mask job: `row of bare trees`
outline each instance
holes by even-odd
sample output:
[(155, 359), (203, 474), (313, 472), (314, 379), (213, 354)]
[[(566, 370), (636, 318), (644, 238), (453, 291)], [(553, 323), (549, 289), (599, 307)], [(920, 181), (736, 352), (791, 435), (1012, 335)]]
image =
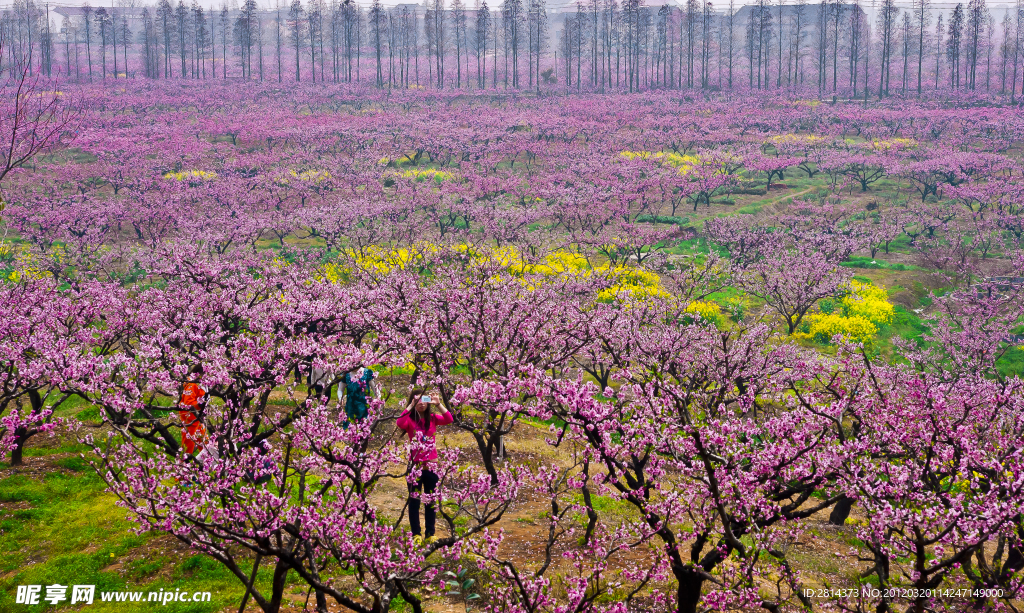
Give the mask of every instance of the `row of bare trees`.
[(98, 8), (83, 5), (77, 13), (64, 10), (59, 28), (49, 6), (21, 0), (0, 15), (0, 35), (6, 43), (4, 61), (51, 75), (55, 70), (82, 79), (134, 76), (154, 78), (237, 78), (284, 81), (356, 82), (369, 75), (378, 87), (457, 87), (535, 89), (558, 82), (579, 90), (667, 88), (729, 89), (739, 85), (761, 89), (814, 85), (824, 95), (869, 96), (906, 95), (944, 87), (1015, 93), (1023, 79), (1021, 37), (1024, 8), (1019, 4), (1004, 11), (999, 24), (983, 0), (973, 0), (942, 13), (925, 0), (914, 0), (910, 9), (899, 9), (894, 0), (880, 0), (871, 20), (861, 0), (828, 0), (816, 5), (803, 0), (756, 0), (749, 5), (718, 10), (707, 0), (688, 0), (681, 6), (647, 7), (642, 0), (581, 0), (553, 24), (544, 0), (505, 0), (493, 8), (484, 1), (470, 10), (463, 0), (428, 0), (422, 5), (386, 6), (379, 0), (363, 8), (351, 0), (298, 0), (268, 9), (248, 0), (235, 9), (161, 0), (155, 6)]
[(715, 10), (710, 2), (688, 0), (681, 9), (663, 5), (655, 12), (636, 0), (624, 0), (620, 5), (608, 0), (580, 1), (562, 31), (558, 48), (567, 85), (602, 87), (732, 88), (740, 68), (745, 68), (747, 87), (760, 89), (781, 88), (815, 83), (820, 92), (856, 96), (922, 93), (928, 89), (944, 87), (1008, 91), (1015, 96), (1021, 75), (1021, 23), (1024, 13), (1020, 4), (1005, 11), (998, 27), (984, 0), (955, 5), (944, 22), (944, 13), (933, 8), (929, 0), (914, 0), (908, 11), (898, 8), (894, 0), (883, 0), (874, 10), (874, 28), (861, 0), (826, 0), (819, 4), (808, 4), (806, 0), (759, 0), (738, 10), (732, 2), (725, 12)]

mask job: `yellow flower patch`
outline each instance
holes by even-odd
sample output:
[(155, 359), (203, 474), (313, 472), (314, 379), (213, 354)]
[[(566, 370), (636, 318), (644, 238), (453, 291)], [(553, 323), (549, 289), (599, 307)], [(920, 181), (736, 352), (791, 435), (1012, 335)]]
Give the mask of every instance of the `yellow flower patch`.
[(455, 175), (450, 172), (433, 169), (410, 169), (397, 174), (401, 178), (411, 179), (417, 181), (433, 181), (439, 184), (448, 181), (455, 180)]
[(880, 140), (876, 140), (872, 141), (872, 149), (883, 151), (898, 150), (903, 150), (916, 148), (918, 144), (915, 139), (905, 138), (892, 138), (894, 139)]
[(654, 159), (661, 160), (664, 165), (673, 167), (678, 169), (681, 174), (685, 174), (702, 161), (699, 156), (684, 155), (672, 152), (667, 153), (663, 152), (635, 151), (621, 151), (620, 156), (627, 160), (642, 159)]
[(783, 145), (787, 144), (796, 145), (808, 145), (810, 146), (822, 144), (827, 140), (823, 137), (815, 135), (809, 135), (788, 133), (771, 137), (766, 142), (770, 144)]
[(162, 178), (180, 181), (186, 181), (192, 183), (213, 180), (217, 178), (217, 173), (208, 171), (198, 170), (187, 170), (189, 171), (169, 172), (164, 174)]
[(798, 335), (803, 337), (813, 339), (819, 342), (829, 342), (835, 335), (841, 335), (848, 339), (860, 342), (869, 341), (877, 332), (877, 328), (870, 320), (858, 315), (847, 317), (834, 313), (830, 314), (816, 313), (805, 317), (804, 322), (809, 324), (809, 331)]
[(716, 303), (708, 301), (695, 301), (686, 306), (685, 312), (695, 314), (708, 321), (717, 322), (721, 315), (721, 307)]
[(848, 317), (859, 316), (875, 324), (885, 324), (891, 322), (895, 314), (894, 305), (888, 301), (888, 294), (885, 288), (852, 280), (850, 287), (850, 293), (842, 299), (843, 314)]
[(597, 301), (606, 303), (618, 300), (641, 300), (651, 298), (670, 298), (669, 294), (660, 287), (660, 279), (657, 274), (646, 270), (619, 265), (614, 267), (605, 266), (595, 269), (595, 273), (609, 275), (614, 284), (598, 293)]

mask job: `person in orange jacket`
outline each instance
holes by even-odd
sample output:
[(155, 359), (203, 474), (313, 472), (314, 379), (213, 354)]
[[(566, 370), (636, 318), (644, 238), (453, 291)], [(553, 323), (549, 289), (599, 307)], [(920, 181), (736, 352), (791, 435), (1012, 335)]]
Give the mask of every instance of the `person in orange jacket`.
[(202, 421), (201, 416), (208, 400), (208, 396), (204, 388), (198, 383), (189, 382), (184, 384), (181, 398), (179, 405), (178, 415), (182, 425), (182, 446), (188, 454), (192, 455), (202, 450), (208, 438), (207, 430)]

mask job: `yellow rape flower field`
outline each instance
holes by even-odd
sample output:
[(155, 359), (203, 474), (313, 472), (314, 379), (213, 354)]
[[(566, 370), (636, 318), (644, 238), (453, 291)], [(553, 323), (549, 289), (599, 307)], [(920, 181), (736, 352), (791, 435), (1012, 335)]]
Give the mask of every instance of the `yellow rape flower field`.
[(893, 139), (881, 140), (876, 140), (872, 141), (872, 148), (881, 151), (915, 149), (918, 145), (915, 139), (907, 138), (891, 138)]
[[(597, 302), (613, 302), (653, 298), (668, 299), (672, 296), (662, 288), (659, 276), (654, 272), (621, 264), (605, 264), (592, 267), (584, 257), (565, 250), (560, 250), (547, 255), (536, 262), (530, 262), (516, 249), (509, 247), (481, 250), (469, 245), (458, 245), (453, 248), (455, 252), (467, 255), (471, 266), (496, 264), (510, 275), (519, 278), (530, 277), (529, 285), (536, 286), (539, 278), (559, 278), (567, 275), (598, 276), (607, 278), (609, 285), (597, 294)], [(358, 251), (347, 251), (342, 254), (347, 263), (330, 263), (323, 266), (323, 278), (334, 283), (344, 283), (351, 277), (350, 266), (375, 275), (385, 275), (393, 270), (411, 268), (426, 261), (426, 256), (440, 253), (441, 247), (428, 243), (420, 243), (407, 247), (388, 249), (374, 246)], [(690, 311), (711, 320), (720, 313), (718, 306), (712, 303), (696, 303)]]
[(218, 173), (200, 170), (186, 170), (188, 171), (172, 172), (168, 172), (163, 175), (163, 178), (172, 180), (193, 182), (213, 180), (217, 178), (217, 174)]
[(769, 144), (784, 145), (788, 144), (793, 145), (802, 145), (811, 146), (823, 144), (827, 142), (827, 138), (816, 135), (788, 133), (774, 136), (766, 141)]
[(886, 288), (852, 280), (848, 292), (842, 299), (838, 310), (829, 312), (821, 311), (807, 315), (804, 319), (801, 331), (795, 336), (819, 342), (830, 342), (832, 338), (838, 335), (854, 341), (868, 343), (878, 332), (878, 326), (892, 322), (895, 312), (895, 307), (888, 299)]
[(672, 152), (624, 151), (619, 153), (621, 157), (628, 160), (641, 159), (656, 159), (661, 160), (663, 164), (679, 169), (680, 174), (684, 174), (703, 161), (699, 156), (685, 155)]
[[(13, 255), (13, 270), (6, 276), (10, 282), (19, 283), (23, 281), (41, 279), (52, 274), (41, 266), (37, 257), (31, 253), (28, 249), (14, 245), (7, 244), (0, 246), (0, 255), (7, 256)], [(65, 263), (67, 259), (64, 249), (60, 246), (54, 246), (50, 251), (49, 256), (55, 265)]]
[(685, 311), (689, 313), (695, 314), (708, 321), (714, 323), (718, 323), (722, 314), (721, 307), (716, 303), (708, 301), (693, 301), (686, 307)]
[(451, 172), (428, 168), (426, 169), (412, 169), (404, 171), (400, 173), (396, 173), (396, 176), (407, 179), (411, 179), (417, 181), (433, 181), (438, 184), (448, 181), (455, 180), (455, 175)]

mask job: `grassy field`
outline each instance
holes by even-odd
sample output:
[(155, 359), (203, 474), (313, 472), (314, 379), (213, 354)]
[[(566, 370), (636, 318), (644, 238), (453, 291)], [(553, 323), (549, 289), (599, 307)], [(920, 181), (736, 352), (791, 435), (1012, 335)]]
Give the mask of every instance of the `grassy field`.
[[(27, 452), (24, 467), (0, 469), (0, 611), (57, 610), (70, 607), (66, 601), (57, 607), (41, 600), (41, 604), (31, 608), (14, 603), (18, 585), (96, 585), (96, 597), (88, 611), (139, 611), (139, 604), (101, 602), (101, 592), (126, 590), (152, 592), (181, 590), (212, 593), (209, 602), (190, 603), (170, 602), (158, 608), (171, 612), (198, 613), (236, 609), (243, 596), (244, 586), (214, 561), (184, 546), (172, 537), (138, 532), (112, 494), (105, 492), (104, 483), (82, 456), (88, 449), (68, 439), (40, 437)], [(270, 583), (269, 571), (260, 570), (260, 579)]]

